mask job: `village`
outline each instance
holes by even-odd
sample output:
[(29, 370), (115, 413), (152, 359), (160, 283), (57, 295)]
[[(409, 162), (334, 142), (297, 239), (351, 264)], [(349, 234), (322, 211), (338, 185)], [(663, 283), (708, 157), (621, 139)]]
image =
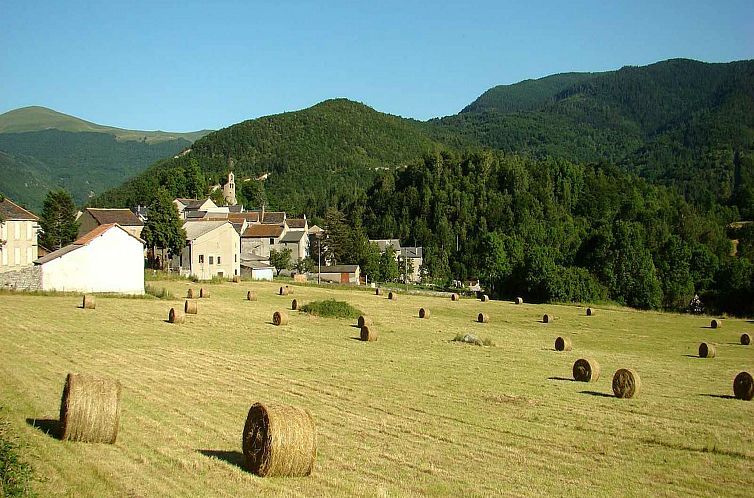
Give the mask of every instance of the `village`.
[[(334, 264), (321, 254), (312, 254), (312, 241), (323, 237), (324, 229), (310, 224), (306, 214), (294, 218), (281, 211), (268, 211), (264, 208), (247, 210), (236, 202), (234, 173), (230, 172), (222, 189), (224, 204), (219, 206), (210, 198), (198, 199), (176, 198), (173, 202), (186, 235), (185, 244), (179, 254), (171, 255), (147, 246), (141, 236), (149, 215), (148, 209), (141, 205), (132, 209), (86, 207), (77, 213), (78, 233), (75, 241), (56, 250), (49, 249), (39, 243), (40, 225), (38, 216), (5, 197), (0, 203), (0, 241), (0, 288), (22, 291), (45, 291), (144, 294), (144, 274), (145, 264), (197, 281), (220, 279), (271, 280), (280, 275), (306, 281), (352, 285), (374, 285), (357, 265)], [(423, 257), (423, 247), (403, 247), (398, 239), (369, 240), (378, 247), (381, 254), (391, 248), (397, 265), (410, 269), (403, 277), (403, 283), (412, 284), (419, 283)], [(308, 258), (312, 271), (297, 271)]]

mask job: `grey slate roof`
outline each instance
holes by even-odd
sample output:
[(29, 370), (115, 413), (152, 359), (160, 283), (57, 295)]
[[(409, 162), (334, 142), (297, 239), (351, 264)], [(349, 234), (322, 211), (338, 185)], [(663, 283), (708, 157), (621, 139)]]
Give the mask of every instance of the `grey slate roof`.
[(226, 220), (218, 220), (216, 221), (186, 221), (182, 227), (186, 230), (187, 240), (194, 240), (226, 224), (230, 223)]
[(332, 266), (322, 267), (321, 273), (354, 273), (359, 267), (359, 265), (336, 265)]
[(144, 226), (143, 222), (131, 210), (127, 209), (101, 208), (86, 208), (86, 211), (101, 225), (116, 223), (122, 226)]
[(6, 197), (0, 203), (0, 216), (6, 220), (30, 220), (37, 221), (38, 217), (32, 213), (16, 204)]
[(280, 239), (280, 243), (298, 243), (305, 235), (305, 231), (289, 231)]

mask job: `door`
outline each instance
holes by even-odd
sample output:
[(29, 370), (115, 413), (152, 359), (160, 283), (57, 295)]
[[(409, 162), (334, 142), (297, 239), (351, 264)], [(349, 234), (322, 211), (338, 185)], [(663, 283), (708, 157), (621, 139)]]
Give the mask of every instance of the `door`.
[(342, 272), (340, 278), (340, 283), (342, 284), (346, 284), (350, 283), (349, 277), (349, 273), (345, 272)]

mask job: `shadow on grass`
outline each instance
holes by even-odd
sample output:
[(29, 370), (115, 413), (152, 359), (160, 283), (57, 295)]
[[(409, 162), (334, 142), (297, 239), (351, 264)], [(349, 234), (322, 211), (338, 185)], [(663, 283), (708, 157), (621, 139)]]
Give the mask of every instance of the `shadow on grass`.
[(724, 399), (736, 399), (735, 396), (731, 395), (711, 394), (699, 394), (699, 396), (709, 397), (713, 398)]
[(361, 337), (359, 336), (354, 336), (356, 337), (351, 337), (348, 339), (359, 341), (361, 341)]
[(717, 448), (716, 446), (708, 447), (696, 447), (675, 443), (670, 443), (653, 439), (643, 439), (642, 441), (646, 444), (663, 447), (675, 450), (702, 453), (709, 453), (728, 456), (747, 460), (751, 460), (752, 456), (744, 453)]
[(571, 378), (569, 378), (553, 376), (554, 377), (548, 377), (548, 380), (552, 380), (565, 381), (575, 382), (575, 379)]
[(585, 394), (593, 396), (611, 398), (616, 397), (612, 394), (604, 393), (603, 392), (591, 391), (580, 391), (581, 394)]
[(245, 470), (244, 463), (244, 456), (242, 452), (231, 450), (217, 450), (199, 449), (198, 452), (208, 457), (220, 460)]
[(702, 357), (700, 357), (697, 355), (685, 354), (681, 356), (698, 359)]
[(26, 421), (27, 424), (39, 430), (49, 436), (59, 440), (61, 437), (61, 429), (59, 420), (55, 419), (45, 419), (27, 418)]

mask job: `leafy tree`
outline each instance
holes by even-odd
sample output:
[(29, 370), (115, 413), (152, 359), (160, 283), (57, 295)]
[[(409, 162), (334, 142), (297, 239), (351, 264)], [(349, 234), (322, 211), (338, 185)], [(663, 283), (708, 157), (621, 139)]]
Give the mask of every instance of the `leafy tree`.
[(276, 269), (278, 276), (282, 270), (291, 268), (291, 260), (292, 248), (284, 248), (280, 250), (272, 249), (271, 248), (269, 256), (270, 260), (270, 264)]
[(384, 281), (380, 272), (380, 253), (378, 245), (372, 242), (368, 242), (362, 253), (362, 257), (359, 263), (362, 273), (372, 282)]
[(50, 249), (55, 250), (71, 243), (77, 238), (79, 224), (76, 220), (76, 208), (72, 198), (68, 192), (64, 190), (50, 191), (45, 198), (43, 210), (40, 219), (40, 225), (43, 233), (40, 239), (40, 244)]
[(414, 262), (412, 258), (404, 258), (400, 257), (398, 263), (400, 278), (403, 283), (409, 283), (409, 277), (413, 275), (414, 271)]
[(349, 227), (346, 222), (344, 214), (340, 211), (331, 207), (327, 212), (325, 217), (324, 236), (322, 241), (323, 247), (323, 255), (329, 264), (334, 265), (343, 262), (344, 258), (348, 255), (348, 248), (351, 243), (351, 235)]
[(300, 258), (292, 265), (292, 269), (293, 269), (299, 274), (304, 274), (312, 272), (314, 268), (314, 262), (309, 258)]
[(383, 282), (392, 282), (398, 279), (400, 274), (396, 258), (396, 252), (393, 246), (389, 245), (380, 257), (379, 267), (380, 265), (380, 275)]
[(186, 231), (182, 228), (183, 223), (168, 191), (163, 187), (158, 190), (157, 195), (148, 208), (148, 217), (141, 235), (147, 246), (154, 250), (160, 249), (163, 256), (160, 260), (160, 266), (164, 268), (166, 250), (169, 258), (179, 254), (186, 244)]
[(189, 197), (198, 199), (205, 198), (208, 189), (206, 177), (199, 166), (199, 162), (196, 158), (192, 158), (189, 162), (186, 173), (187, 182), (187, 191)]
[(690, 247), (677, 236), (671, 236), (662, 248), (658, 258), (657, 269), (663, 292), (663, 307), (670, 309), (681, 309), (689, 303), (695, 292), (690, 266), (692, 255)]

